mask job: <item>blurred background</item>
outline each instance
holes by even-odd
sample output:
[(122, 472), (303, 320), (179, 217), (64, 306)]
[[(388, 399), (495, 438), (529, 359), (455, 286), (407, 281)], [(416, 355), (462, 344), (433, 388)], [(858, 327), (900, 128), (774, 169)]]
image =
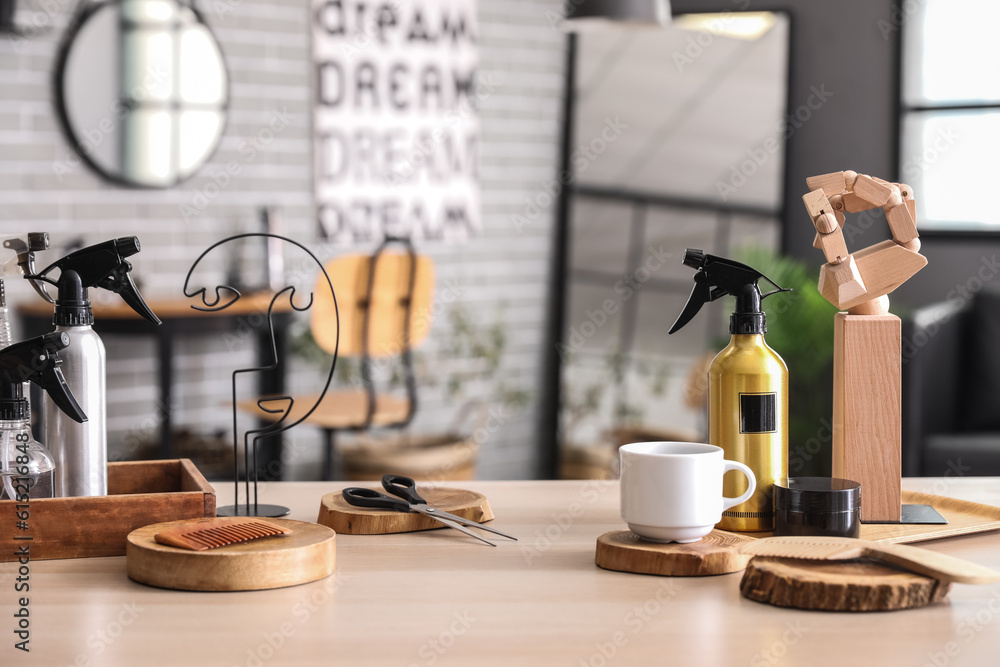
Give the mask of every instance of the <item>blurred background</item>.
[[(159, 332), (107, 316), (109, 453), (112, 461), (186, 455), (216, 479), (232, 473), (232, 371), (257, 364), (270, 332), (265, 309), (257, 308), (208, 324), (189, 314), (184, 289), (189, 269), (210, 246), (232, 235), (251, 235), (217, 247), (198, 266), (199, 286), (235, 285), (246, 291), (312, 290), (322, 262), (372, 256), (385, 238), (407, 238), (434, 273), (410, 295), (425, 335), (394, 334), (398, 344), (366, 373), (405, 403), (398, 419), (362, 416), (344, 426), (301, 424), (270, 449), (272, 479), (315, 479), (401, 464), (419, 450), (417, 475), (516, 479), (612, 476), (617, 445), (641, 438), (704, 440), (706, 363), (726, 344), (731, 299), (715, 301), (677, 335), (666, 333), (688, 297), (693, 272), (680, 262), (689, 246), (749, 263), (792, 292), (768, 299), (768, 342), (787, 360), (791, 375), (790, 465), (795, 473), (828, 474), (833, 309), (814, 289), (823, 255), (812, 247), (814, 230), (801, 204), (807, 176), (848, 169), (913, 186), (927, 267), (892, 295), (892, 311), (904, 318), (904, 473), (1000, 474), (995, 345), (1000, 216), (990, 202), (1000, 131), (1000, 85), (986, 74), (1000, 66), (1000, 48), (990, 32), (1000, 10), (986, 0), (866, 1), (609, 2), (534, 0), (410, 0), (384, 3), (349, 0), (106, 0), (0, 0), (0, 229), (4, 239), (48, 231), (51, 248), (37, 253), (39, 269), (78, 247), (121, 236), (138, 236), (143, 250), (131, 259), (141, 292), (169, 325)], [(323, 388), (330, 359), (309, 313), (287, 312), (276, 321), (281, 363), (279, 385), (239, 384), (238, 402), (269, 388), (304, 396)], [(15, 340), (44, 325), (45, 307), (7, 255), (5, 282)], [(849, 216), (844, 236), (852, 252), (890, 237), (883, 215)], [(366, 372), (364, 362), (344, 353), (331, 387), (359, 390)], [(337, 294), (341, 305), (366, 302), (362, 278)], [(94, 304), (110, 308), (120, 297), (92, 290)], [(240, 413), (235, 436), (256, 424), (253, 413)], [(269, 243), (264, 233), (280, 234), (298, 243)]]

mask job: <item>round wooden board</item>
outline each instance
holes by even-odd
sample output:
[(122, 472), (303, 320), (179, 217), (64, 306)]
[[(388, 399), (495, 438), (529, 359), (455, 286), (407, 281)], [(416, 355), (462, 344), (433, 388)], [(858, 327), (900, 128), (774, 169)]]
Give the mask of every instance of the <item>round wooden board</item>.
[(849, 561), (828, 561), (755, 557), (748, 565), (740, 584), (741, 594), (749, 599), (778, 606), (814, 610), (841, 611), (885, 611), (921, 607), (944, 598), (950, 589), (950, 584), (928, 577), (861, 560)]
[(727, 574), (743, 570), (752, 556), (738, 553), (739, 547), (753, 538), (724, 531), (715, 530), (697, 542), (682, 544), (676, 543), (662, 544), (643, 540), (627, 529), (605, 533), (598, 538), (595, 559), (596, 564), (605, 569), (635, 573), (668, 576), (701, 576)]
[[(387, 510), (373, 509), (352, 506), (343, 499), (341, 492), (331, 492), (322, 497), (317, 523), (331, 528), (339, 534), (383, 534), (418, 531), (447, 527), (434, 519), (419, 513), (406, 513)], [(428, 505), (479, 523), (492, 520), (494, 515), (485, 496), (469, 490), (442, 487), (422, 488), (417, 489)]]
[(138, 582), (162, 588), (197, 591), (241, 591), (271, 589), (301, 584), (322, 579), (332, 574), (335, 568), (335, 533), (327, 527), (307, 522), (284, 519), (265, 519), (293, 531), (289, 535), (249, 541), (202, 551), (193, 551), (160, 544), (154, 541), (155, 533), (172, 526), (210, 521), (210, 518), (159, 523), (137, 529), (128, 535), (126, 556), (128, 577)]

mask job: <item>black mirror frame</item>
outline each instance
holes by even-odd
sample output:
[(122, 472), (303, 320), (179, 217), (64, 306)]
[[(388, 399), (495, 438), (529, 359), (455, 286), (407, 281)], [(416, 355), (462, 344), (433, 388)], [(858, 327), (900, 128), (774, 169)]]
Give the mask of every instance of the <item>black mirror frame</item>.
[(111, 5), (120, 5), (123, 0), (105, 0), (101, 2), (82, 2), (61, 39), (52, 82), (53, 90), (53, 104), (65, 137), (71, 148), (95, 173), (108, 182), (131, 189), (162, 190), (173, 188), (195, 176), (215, 155), (228, 128), (231, 96), (231, 82), (230, 71), (220, 42), (200, 11), (192, 3), (185, 3), (180, 0), (173, 0), (177, 5), (190, 9), (198, 22), (205, 28), (218, 47), (221, 65), (225, 73), (225, 102), (219, 107), (223, 114), (222, 125), (214, 144), (200, 164), (185, 177), (178, 177), (168, 183), (158, 185), (139, 183), (127, 179), (118, 174), (110, 172), (89, 157), (89, 152), (84, 150), (72, 128), (67, 110), (63, 84), (66, 66), (72, 44), (85, 24), (94, 14)]

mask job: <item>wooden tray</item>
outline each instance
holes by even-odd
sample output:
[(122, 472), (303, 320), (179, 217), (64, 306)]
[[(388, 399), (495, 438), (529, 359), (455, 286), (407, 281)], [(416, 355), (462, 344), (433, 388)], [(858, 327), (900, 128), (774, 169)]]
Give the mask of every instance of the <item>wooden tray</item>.
[(862, 539), (895, 543), (909, 543), (983, 532), (1000, 529), (1000, 507), (996, 507), (952, 498), (903, 490), (901, 501), (905, 504), (922, 504), (932, 506), (948, 521), (947, 525), (862, 524), (860, 534)]
[[(317, 523), (331, 528), (339, 534), (384, 534), (417, 531), (447, 527), (433, 518), (417, 513), (406, 513), (384, 510), (363, 508), (349, 505), (339, 491), (326, 494), (322, 498)], [(418, 491), (428, 504), (442, 510), (480, 523), (494, 519), (494, 515), (485, 496), (472, 491), (444, 487), (430, 488), (419, 487)]]
[[(0, 522), (0, 545), (29, 545), (31, 560), (38, 560), (125, 555), (127, 534), (139, 527), (163, 521), (215, 516), (216, 504), (215, 491), (189, 459), (110, 463), (108, 467), (109, 496), (39, 499), (30, 501), (28, 530), (22, 531), (15, 528), (15, 501), (0, 501), (0, 516), (12, 518)], [(0, 562), (16, 561), (13, 548), (0, 550)], [(33, 539), (15, 541), (15, 537), (29, 537)]]
[(265, 519), (293, 531), (286, 536), (260, 539), (202, 551), (194, 551), (155, 543), (154, 536), (159, 530), (191, 521), (174, 521), (141, 527), (127, 536), (127, 573), (130, 578), (141, 583), (163, 588), (196, 591), (238, 591), (261, 590), (292, 586), (319, 580), (331, 575), (335, 568), (335, 533), (330, 529), (313, 523), (283, 519)]
[[(892, 524), (862, 524), (859, 538), (871, 541), (895, 543), (911, 543), (990, 531), (1000, 529), (1000, 507), (991, 506), (952, 498), (903, 490), (902, 495), (902, 504), (920, 504), (933, 506), (949, 523), (945, 525)], [(771, 537), (771, 532), (737, 533), (755, 539)]]

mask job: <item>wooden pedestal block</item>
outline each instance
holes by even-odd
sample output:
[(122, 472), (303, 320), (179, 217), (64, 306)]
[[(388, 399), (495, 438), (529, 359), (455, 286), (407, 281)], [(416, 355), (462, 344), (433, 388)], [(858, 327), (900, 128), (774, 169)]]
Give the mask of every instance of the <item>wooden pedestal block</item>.
[(833, 447), (832, 476), (854, 480), (861, 484), (861, 520), (869, 522), (898, 522), (901, 516), (901, 334), (899, 318), (893, 315), (851, 315), (841, 311), (835, 317), (834, 352)]

